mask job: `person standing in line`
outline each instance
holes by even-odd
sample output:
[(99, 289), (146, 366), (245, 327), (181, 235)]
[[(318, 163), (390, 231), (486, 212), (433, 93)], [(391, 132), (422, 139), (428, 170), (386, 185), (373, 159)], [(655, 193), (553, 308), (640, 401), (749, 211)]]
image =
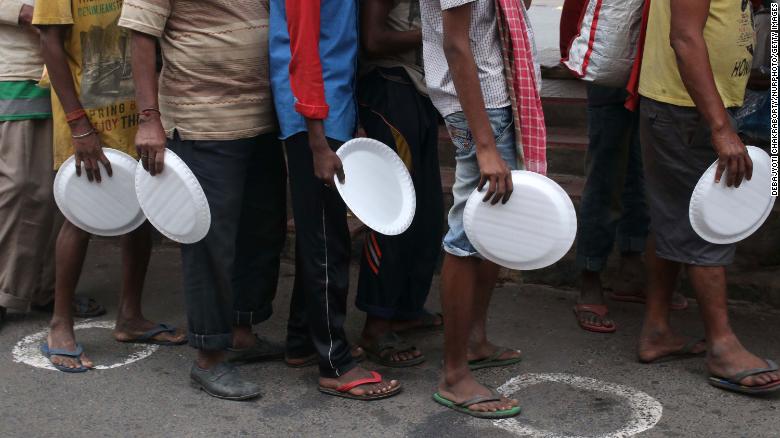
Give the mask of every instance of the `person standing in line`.
[[(653, 362), (665, 357), (706, 353), (706, 365), (710, 374), (709, 383), (719, 388), (749, 394), (780, 391), (780, 370), (774, 361), (760, 358), (743, 347), (730, 325), (728, 315), (726, 268), (734, 259), (736, 244), (715, 244), (705, 241), (693, 230), (688, 214), (690, 198), (699, 179), (713, 161), (718, 160), (715, 183), (726, 177), (726, 185), (738, 191), (742, 181), (752, 177), (752, 162), (745, 146), (737, 134), (726, 108), (741, 107), (751, 70), (754, 40), (751, 10), (747, 0), (714, 0), (697, 2), (678, 0), (653, 0), (651, 4), (639, 83), (640, 105), (640, 127), (651, 225), (655, 238), (655, 250), (648, 252), (648, 283), (645, 319), (638, 343), (638, 356), (642, 362)], [(706, 342), (686, 339), (672, 330), (669, 319), (670, 302), (680, 270), (684, 267), (694, 290), (704, 325)]]
[[(260, 396), (261, 387), (241, 376), (234, 364), (283, 358), (283, 346), (253, 335), (252, 327), (270, 318), (277, 286), (281, 254), (286, 234), (286, 173), (282, 147), (278, 139), (269, 83), (268, 54), (268, 4), (260, 0), (237, 2), (221, 0), (125, 0), (119, 26), (132, 30), (133, 62), (137, 99), (142, 112), (135, 142), (151, 175), (163, 172), (166, 143), (192, 170), (204, 191), (211, 210), (211, 226), (205, 238), (199, 242), (182, 246), (183, 281), (187, 307), (189, 344), (199, 351), (189, 373), (192, 383), (214, 397), (232, 400), (247, 400)], [(155, 42), (159, 37), (164, 67), (158, 80), (155, 65)]]
[[(70, 0), (51, 0), (39, 3), (34, 10), (33, 24), (40, 29), (43, 56), (53, 89), (52, 106), (54, 117), (54, 163), (56, 169), (71, 155), (75, 154), (76, 175), (96, 184), (112, 175), (111, 164), (102, 151), (102, 146), (111, 147), (135, 156), (133, 141), (137, 120), (130, 62), (129, 34), (117, 26), (119, 11), (112, 0), (100, 0), (85, 8), (78, 2)], [(92, 361), (84, 354), (82, 346), (76, 342), (73, 326), (73, 299), (88, 247), (90, 234), (66, 220), (61, 228), (56, 245), (56, 276), (54, 312), (47, 341), (41, 347), (56, 368), (68, 372), (84, 372), (93, 367)], [(186, 337), (171, 325), (154, 323), (144, 318), (141, 308), (141, 295), (152, 246), (149, 222), (122, 236), (123, 280), (114, 338), (121, 342), (138, 342), (177, 345), (186, 342)]]
[(51, 288), (42, 283), (42, 273), (54, 262), (47, 251), (55, 209), (52, 197), (52, 164), (51, 151), (52, 129), (50, 91), (36, 86), (43, 70), (38, 31), (31, 25), (34, 3), (19, 0), (0, 2), (0, 65), (0, 156), (2, 160), (0, 167), (0, 235), (0, 326), (5, 320), (7, 309), (26, 313), (33, 306), (47, 303), (51, 298)]
[(417, 197), (415, 217), (409, 229), (400, 236), (387, 236), (371, 231), (366, 236), (362, 255), (356, 302), (358, 308), (366, 312), (367, 316), (360, 343), (364, 350), (374, 360), (389, 367), (401, 367), (419, 364), (426, 358), (419, 350), (403, 341), (394, 330), (398, 325), (441, 327), (441, 316), (432, 314), (424, 308), (440, 252), (440, 232), (442, 227), (443, 205), (438, 157), (438, 115), (427, 95), (422, 64), (422, 41), (419, 0), (365, 0), (361, 6), (362, 71), (358, 81), (358, 100), (360, 121), (367, 135), (388, 145), (398, 153), (410, 172)]
[(296, 237), (296, 271), (288, 325), (286, 360), (290, 366), (302, 366), (315, 359), (319, 364), (319, 390), (326, 394), (362, 400), (368, 400), (398, 395), (402, 386), (395, 380), (386, 380), (378, 373), (364, 369), (356, 364), (344, 331), (349, 277), (350, 243), (345, 204), (333, 186), (335, 176), (344, 181), (343, 167), (335, 152), (341, 144), (352, 138), (356, 130), (355, 83), (358, 46), (357, 0), (271, 0), (270, 43), (271, 81), (276, 111), (287, 153)]
[[(444, 363), (441, 380), (434, 400), (459, 412), (481, 418), (504, 418), (518, 415), (520, 411), (517, 400), (507, 398), (477, 381), (470, 370), (479, 368), (508, 366), (521, 361), (521, 353), (514, 349), (496, 346), (488, 341), (486, 325), (488, 309), (499, 271), (499, 266), (481, 257), (466, 235), (463, 223), (463, 214), (466, 201), (475, 189), (487, 188), (484, 201), (494, 204), (509, 201), (513, 188), (511, 171), (518, 168), (517, 131), (526, 134), (516, 122), (511, 100), (517, 97), (514, 77), (509, 77), (504, 64), (505, 41), (499, 31), (499, 11), (495, 0), (432, 0), (421, 2), (421, 7), (425, 76), (431, 100), (444, 119), (455, 147), (456, 169), (453, 190), (454, 204), (448, 216), (449, 230), (443, 240), (445, 257), (441, 275), (441, 299), (444, 318)], [(511, 30), (523, 33), (511, 43), (524, 42), (526, 70), (520, 72), (525, 83), (537, 84), (528, 48), (530, 35), (518, 27)], [(536, 157), (523, 156), (524, 166), (532, 165), (537, 172), (547, 166)], [(528, 122), (541, 131), (537, 139), (545, 136), (538, 118)], [(522, 102), (533, 105), (536, 112), (542, 109), (537, 97), (537, 102)]]

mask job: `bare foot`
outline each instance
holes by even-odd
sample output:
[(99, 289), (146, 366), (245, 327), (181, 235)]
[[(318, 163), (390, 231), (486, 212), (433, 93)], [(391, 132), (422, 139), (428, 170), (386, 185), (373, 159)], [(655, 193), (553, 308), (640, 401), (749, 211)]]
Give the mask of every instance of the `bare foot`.
[[(72, 322), (55, 322), (53, 319), (50, 325), (50, 331), (47, 340), (49, 348), (70, 351), (76, 350), (76, 341)], [(95, 368), (93, 363), (83, 352), (79, 358), (57, 355), (53, 355), (49, 358), (53, 364), (73, 369), (84, 367), (90, 369)]]
[(707, 350), (706, 343), (702, 341), (697, 343), (687, 351), (683, 351), (691, 344), (690, 339), (673, 333), (670, 328), (650, 328), (644, 327), (640, 336), (639, 342), (638, 355), (640, 362), (647, 363), (653, 362), (665, 357), (677, 354), (700, 354)]
[[(351, 382), (361, 379), (374, 377), (370, 372), (360, 367), (356, 367), (338, 378), (331, 378), (319, 377), (319, 385), (324, 388), (332, 389), (336, 389)], [(396, 380), (390, 380), (377, 383), (360, 385), (350, 390), (349, 393), (356, 396), (385, 394), (394, 391), (401, 384)]]
[[(496, 394), (492, 390), (480, 384), (469, 374), (449, 385), (444, 380), (439, 384), (438, 391), (441, 396), (457, 404), (468, 400), (478, 396), (484, 396), (489, 397)], [(492, 412), (508, 410), (518, 406), (519, 402), (515, 399), (510, 399), (502, 395), (500, 400), (473, 404), (468, 406), (468, 409), (477, 412)]]
[[(768, 365), (766, 361), (754, 355), (745, 349), (736, 337), (732, 337), (713, 343), (708, 352), (706, 363), (709, 371), (713, 376), (725, 378), (729, 378), (740, 372), (747, 370), (761, 368), (766, 368)], [(780, 371), (768, 372), (746, 377), (738, 382), (745, 386), (762, 386), (775, 383), (780, 382)]]
[[(137, 339), (146, 332), (157, 327), (158, 324), (142, 318), (136, 319), (129, 319), (121, 321), (117, 321), (113, 334), (116, 341), (123, 342), (129, 342)], [(181, 329), (177, 329), (174, 333), (168, 332), (162, 332), (152, 337), (151, 340), (162, 342), (168, 342), (176, 344), (186, 342), (186, 335)]]

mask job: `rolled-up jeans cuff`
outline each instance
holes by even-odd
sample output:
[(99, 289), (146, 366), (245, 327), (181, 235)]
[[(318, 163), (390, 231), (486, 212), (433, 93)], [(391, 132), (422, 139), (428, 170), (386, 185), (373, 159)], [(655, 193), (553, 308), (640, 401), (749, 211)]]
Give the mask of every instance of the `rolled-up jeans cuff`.
[(646, 243), (647, 237), (643, 236), (641, 237), (618, 237), (617, 242), (618, 249), (622, 253), (643, 253), (646, 248)]
[(474, 251), (469, 251), (444, 243), (442, 246), (444, 251), (453, 256), (458, 257), (472, 257), (483, 258), (478, 252)]
[(240, 326), (255, 325), (265, 321), (271, 317), (272, 313), (272, 307), (268, 305), (257, 311), (234, 311), (233, 321), (236, 326)]
[(579, 255), (577, 255), (576, 260), (576, 264), (579, 269), (591, 272), (602, 272), (606, 264), (606, 258), (600, 257), (590, 257)]
[(199, 334), (188, 331), (188, 344), (192, 347), (200, 350), (215, 351), (223, 351), (230, 347), (232, 347), (233, 337), (232, 333), (214, 334)]

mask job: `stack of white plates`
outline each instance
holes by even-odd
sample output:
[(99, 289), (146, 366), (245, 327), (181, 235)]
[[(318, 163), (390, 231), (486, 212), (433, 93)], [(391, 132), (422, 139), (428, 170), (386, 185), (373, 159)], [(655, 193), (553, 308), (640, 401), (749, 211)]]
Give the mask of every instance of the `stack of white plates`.
[(706, 241), (718, 244), (729, 244), (743, 240), (758, 230), (770, 215), (775, 201), (771, 194), (771, 164), (769, 155), (761, 149), (753, 146), (746, 146), (753, 163), (753, 172), (751, 180), (743, 180), (739, 188), (726, 186), (727, 174), (723, 174), (720, 183), (715, 183), (715, 176), (717, 168), (717, 161), (710, 166), (701, 177), (694, 190), (689, 206), (689, 220), (696, 233)]
[(342, 162), (345, 176), (345, 183), (341, 184), (336, 177), (335, 182), (338, 191), (353, 214), (370, 228), (384, 235), (397, 235), (402, 233), (411, 225), (416, 209), (416, 196), (411, 177), (404, 164), (394, 151), (379, 141), (367, 138), (357, 138), (344, 143), (337, 153)]
[(75, 157), (72, 156), (62, 164), (55, 178), (54, 187), (55, 202), (66, 218), (74, 225), (92, 234), (103, 236), (115, 236), (122, 235), (134, 230), (144, 222), (145, 218), (136, 196), (134, 185), (136, 162), (131, 156), (114, 149), (104, 148), (103, 152), (111, 163), (113, 176), (109, 177), (104, 167), (100, 163), (102, 179), (101, 183), (89, 182), (83, 168), (81, 177), (76, 176)]
[(481, 256), (500, 265), (511, 269), (522, 270), (539, 269), (550, 265), (561, 259), (571, 247), (576, 236), (577, 224), (576, 214), (571, 200), (565, 191), (556, 183), (543, 175), (526, 171), (512, 171), (512, 178), (514, 191), (507, 203), (492, 205), (488, 202), (483, 202), (485, 187), (482, 192), (475, 190), (469, 198), (464, 211), (464, 227), (469, 240)]

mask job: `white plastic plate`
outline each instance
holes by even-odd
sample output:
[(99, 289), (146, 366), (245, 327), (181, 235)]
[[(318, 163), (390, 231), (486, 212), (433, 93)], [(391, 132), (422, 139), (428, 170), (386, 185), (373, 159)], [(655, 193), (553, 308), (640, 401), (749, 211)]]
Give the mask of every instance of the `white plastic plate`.
[(717, 244), (728, 244), (740, 241), (750, 236), (764, 223), (771, 213), (775, 200), (771, 195), (771, 165), (769, 155), (762, 149), (752, 146), (746, 146), (753, 163), (752, 180), (743, 180), (739, 188), (727, 187), (725, 171), (719, 184), (714, 183), (717, 166), (717, 161), (706, 170), (695, 187), (689, 206), (689, 220), (696, 233), (706, 241)]
[(95, 235), (104, 236), (119, 236), (134, 230), (146, 220), (135, 195), (134, 182), (136, 163), (131, 156), (115, 149), (103, 148), (103, 152), (111, 163), (113, 176), (109, 177), (103, 165), (99, 163), (102, 179), (101, 183), (89, 182), (83, 167), (81, 178), (76, 175), (74, 155), (69, 158), (59, 168), (54, 181), (54, 196), (57, 206), (71, 223), (83, 230)]
[(416, 209), (416, 196), (411, 177), (404, 164), (394, 151), (379, 141), (367, 138), (357, 138), (344, 143), (337, 153), (342, 162), (345, 175), (345, 183), (341, 184), (335, 177), (336, 188), (351, 211), (368, 227), (384, 235), (397, 235), (403, 233), (411, 225)]
[(487, 186), (480, 192), (476, 190), (470, 195), (464, 210), (464, 225), (467, 236), (472, 244), (483, 257), (509, 269), (524, 270), (538, 269), (551, 265), (561, 259), (571, 247), (576, 236), (577, 224), (575, 209), (569, 196), (557, 183), (542, 175), (527, 171), (512, 171), (514, 192), (507, 203), (493, 205), (483, 200)]
[(138, 161), (135, 171), (135, 188), (139, 203), (150, 222), (154, 226), (164, 235), (174, 241), (185, 244), (195, 243), (203, 239), (209, 231), (211, 223), (211, 217), (209, 205), (202, 188), (193, 173), (180, 157), (170, 150), (165, 149), (165, 166), (162, 173), (151, 176)]

